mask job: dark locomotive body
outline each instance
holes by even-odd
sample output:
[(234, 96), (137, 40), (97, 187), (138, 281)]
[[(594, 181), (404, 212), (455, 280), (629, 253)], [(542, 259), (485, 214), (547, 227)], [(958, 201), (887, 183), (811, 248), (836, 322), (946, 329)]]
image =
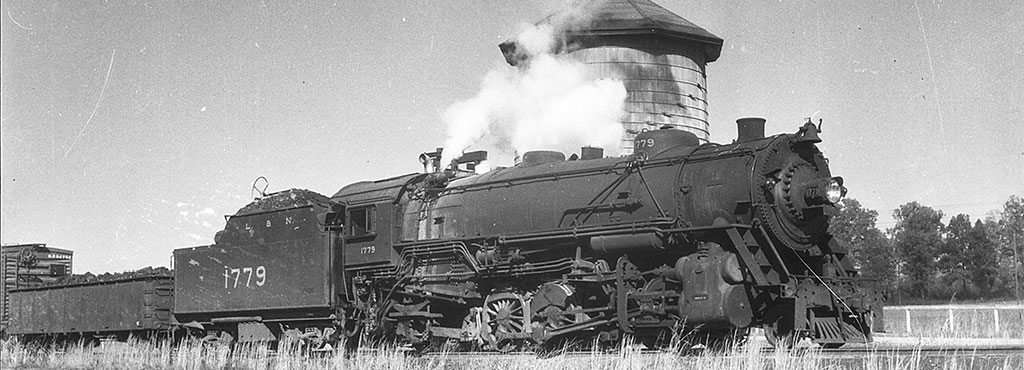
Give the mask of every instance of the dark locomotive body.
[(331, 199), (347, 207), (349, 226), (359, 226), (364, 215), (374, 215), (378, 226), (373, 233), (345, 235), (346, 279), (353, 285), (352, 303), (341, 313), (357, 322), (352, 327), (422, 346), (432, 339), (480, 343), (495, 350), (582, 337), (615, 340), (626, 333), (650, 344), (671, 336), (673, 328), (714, 341), (735, 335), (738, 329), (764, 325), (772, 340), (805, 336), (826, 345), (870, 341), (871, 327), (880, 311), (880, 297), (853, 269), (841, 245), (827, 234), (828, 219), (836, 208), (826, 197), (829, 185), (835, 191), (841, 179), (831, 177), (825, 160), (814, 144), (819, 141), (816, 127), (809, 123), (794, 135), (748, 135), (729, 145), (700, 144), (696, 138), (682, 131), (662, 130), (639, 135), (633, 157), (565, 161), (558, 152), (530, 152), (518, 166), (462, 178), (440, 173), (407, 176), (376, 182), (359, 183), (342, 189)]
[(291, 336), (321, 339), (330, 336), (334, 321), (334, 308), (343, 304), (346, 285), (340, 282), (342, 269), (340, 244), (334, 244), (330, 230), (320, 219), (334, 204), (325, 196), (309, 191), (293, 189), (263, 197), (228, 217), (225, 229), (217, 234), (214, 245), (174, 250), (175, 276), (177, 290), (174, 311), (178, 321), (207, 333), (210, 340), (272, 341), (284, 336)]
[[(329, 198), (309, 191), (293, 190), (267, 195), (232, 215), (213, 245), (175, 250), (174, 324), (212, 340), (251, 342), (292, 338), (323, 347), (339, 341), (392, 340), (419, 347), (448, 342), (498, 351), (577, 340), (613, 343), (628, 335), (652, 346), (664, 345), (676, 335), (708, 343), (745, 335), (748, 327), (762, 327), (771, 341), (809, 338), (826, 346), (871, 341), (872, 326), (881, 327), (881, 296), (852, 267), (841, 244), (827, 233), (828, 222), (843, 191), (841, 179), (831, 177), (825, 158), (816, 147), (818, 128), (808, 122), (797, 133), (763, 137), (763, 121), (741, 121), (741, 137), (730, 145), (702, 144), (691, 134), (676, 130), (657, 130), (638, 135), (633, 156), (607, 158), (585, 149), (582, 159), (565, 160), (560, 152), (528, 152), (517, 166), (476, 174), (467, 170), (484, 156), (480, 153), (468, 154), (447, 169), (348, 185)], [(425, 153), (421, 160), (438, 170), (439, 153)]]

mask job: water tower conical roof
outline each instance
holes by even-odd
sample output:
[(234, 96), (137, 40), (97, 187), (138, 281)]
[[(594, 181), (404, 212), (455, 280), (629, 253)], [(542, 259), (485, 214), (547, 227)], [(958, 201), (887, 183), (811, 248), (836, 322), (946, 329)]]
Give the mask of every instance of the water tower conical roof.
[[(705, 62), (713, 62), (720, 56), (723, 40), (717, 36), (661, 6), (649, 0), (592, 0), (586, 2), (578, 8), (574, 9), (573, 13), (582, 13), (583, 22), (571, 22), (561, 31), (567, 36), (587, 36), (649, 34), (660, 34), (702, 44), (705, 56)], [(558, 23), (559, 19), (574, 18), (564, 13), (554, 13), (538, 23)]]

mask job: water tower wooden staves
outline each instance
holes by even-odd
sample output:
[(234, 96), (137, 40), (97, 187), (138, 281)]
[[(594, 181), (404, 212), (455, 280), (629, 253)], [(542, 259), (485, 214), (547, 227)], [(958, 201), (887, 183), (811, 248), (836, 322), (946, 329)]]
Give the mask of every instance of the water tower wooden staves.
[[(614, 78), (624, 82), (627, 92), (625, 115), (621, 118), (625, 131), (622, 143), (622, 152), (631, 153), (634, 135), (646, 130), (656, 129), (669, 125), (693, 133), (705, 143), (709, 137), (707, 90), (705, 66), (719, 57), (723, 43), (722, 39), (672, 12), (650, 1), (642, 0), (600, 0), (584, 3), (568, 13), (554, 13), (537, 24), (550, 25), (558, 38), (555, 52), (586, 64), (598, 78)], [(527, 57), (512, 39), (499, 45), (506, 59), (511, 65), (519, 65)]]

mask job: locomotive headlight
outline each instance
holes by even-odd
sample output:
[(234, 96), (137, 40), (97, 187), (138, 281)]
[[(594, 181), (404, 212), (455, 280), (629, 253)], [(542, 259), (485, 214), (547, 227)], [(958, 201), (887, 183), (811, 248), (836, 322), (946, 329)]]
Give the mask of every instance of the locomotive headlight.
[(837, 204), (845, 195), (847, 190), (843, 186), (843, 179), (840, 177), (834, 177), (826, 184), (826, 197), (829, 202), (833, 204)]

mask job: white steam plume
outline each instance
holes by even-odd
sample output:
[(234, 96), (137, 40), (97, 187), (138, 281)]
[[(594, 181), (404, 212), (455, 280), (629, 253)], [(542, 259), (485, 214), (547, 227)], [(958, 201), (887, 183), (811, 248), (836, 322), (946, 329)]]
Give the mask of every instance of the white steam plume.
[(475, 97), (450, 105), (442, 116), (449, 130), (444, 146), (442, 162), (445, 166), (483, 138), (501, 151), (523, 153), (530, 150), (545, 149), (575, 151), (585, 145), (604, 147), (610, 155), (617, 155), (624, 129), (619, 121), (624, 113), (624, 103), (627, 93), (621, 80), (596, 79), (584, 64), (560, 55), (551, 54), (558, 44), (554, 26), (544, 24), (536, 26), (531, 25), (516, 37), (516, 50), (527, 56), (527, 60), (514, 69), (504, 68), (490, 71), (483, 79), (480, 90)]

